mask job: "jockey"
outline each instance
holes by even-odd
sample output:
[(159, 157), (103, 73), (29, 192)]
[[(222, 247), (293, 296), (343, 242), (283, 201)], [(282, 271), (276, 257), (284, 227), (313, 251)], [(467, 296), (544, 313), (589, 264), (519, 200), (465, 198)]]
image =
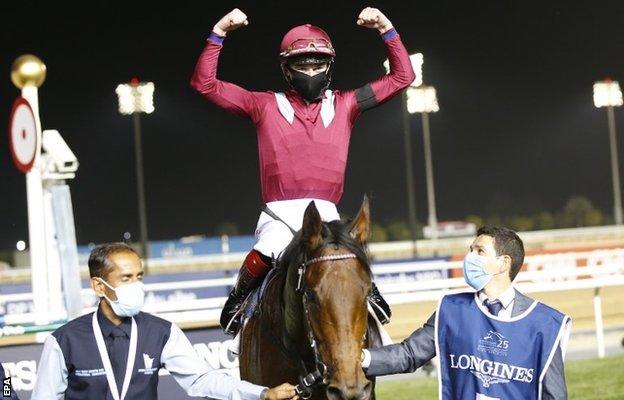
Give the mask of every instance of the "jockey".
[[(252, 119), (257, 131), (262, 197), (273, 217), (264, 212), (260, 214), (256, 230), (257, 243), (247, 256), (240, 270), (237, 282), (224, 306), (221, 317), (221, 325), (227, 333), (235, 334), (240, 326), (240, 308), (247, 296), (261, 281), (269, 270), (272, 257), (278, 257), (292, 239), (293, 231), (301, 228), (304, 211), (310, 201), (314, 201), (323, 221), (340, 219), (335, 205), (342, 197), (349, 141), (353, 124), (362, 112), (385, 102), (409, 85), (415, 78), (408, 54), (390, 20), (376, 8), (365, 8), (358, 17), (357, 25), (378, 30), (386, 46), (390, 67), (390, 73), (355, 90), (333, 91), (329, 89), (333, 64), (336, 53), (327, 33), (318, 27), (307, 24), (293, 28), (283, 38), (280, 48), (281, 69), (289, 88), (286, 92), (250, 91), (216, 77), (218, 58), (227, 33), (248, 24), (247, 15), (235, 8), (216, 24), (197, 63), (190, 85), (209, 100), (228, 111)], [(387, 323), (391, 315), (390, 309), (374, 284), (369, 297), (372, 307), (381, 322)]]

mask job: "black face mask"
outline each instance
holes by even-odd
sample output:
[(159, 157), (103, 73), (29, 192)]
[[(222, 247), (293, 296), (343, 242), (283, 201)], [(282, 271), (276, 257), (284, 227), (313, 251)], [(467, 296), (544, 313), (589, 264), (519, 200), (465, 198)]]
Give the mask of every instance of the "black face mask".
[(289, 82), (293, 89), (299, 93), (307, 102), (312, 102), (318, 99), (329, 85), (331, 78), (330, 79), (329, 68), (327, 71), (311, 76), (301, 72), (299, 72), (289, 68), (290, 74)]

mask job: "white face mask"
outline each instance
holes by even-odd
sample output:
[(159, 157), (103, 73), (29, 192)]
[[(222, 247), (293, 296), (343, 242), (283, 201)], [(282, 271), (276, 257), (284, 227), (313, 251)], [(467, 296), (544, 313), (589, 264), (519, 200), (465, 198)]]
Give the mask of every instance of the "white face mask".
[(109, 303), (116, 314), (121, 317), (131, 317), (137, 315), (143, 307), (145, 295), (143, 282), (139, 281), (127, 284), (121, 285), (115, 288), (102, 279), (98, 277), (99, 280), (115, 292), (117, 299), (116, 301), (111, 301), (104, 293), (104, 296)]

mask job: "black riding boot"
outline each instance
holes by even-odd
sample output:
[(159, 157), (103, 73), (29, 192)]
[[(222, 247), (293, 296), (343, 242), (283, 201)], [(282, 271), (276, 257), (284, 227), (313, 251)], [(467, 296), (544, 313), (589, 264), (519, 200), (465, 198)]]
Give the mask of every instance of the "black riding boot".
[(390, 320), (392, 313), (390, 307), (386, 301), (385, 301), (374, 282), (372, 284), (371, 291), (369, 295), (369, 301), (377, 317), (382, 324), (387, 324)]
[(224, 305), (220, 319), (220, 324), (226, 334), (236, 335), (240, 328), (242, 317), (240, 309), (248, 295), (250, 294), (252, 290), (258, 286), (262, 279), (254, 277), (248, 270), (244, 263), (240, 270), (235, 287), (231, 291)]
[(263, 280), (271, 266), (271, 258), (265, 256), (256, 250), (252, 250), (246, 257), (240, 269), (237, 281), (235, 286), (230, 293), (223, 308), (220, 319), (220, 324), (226, 333), (234, 335), (239, 331), (242, 320), (241, 308), (247, 297)]

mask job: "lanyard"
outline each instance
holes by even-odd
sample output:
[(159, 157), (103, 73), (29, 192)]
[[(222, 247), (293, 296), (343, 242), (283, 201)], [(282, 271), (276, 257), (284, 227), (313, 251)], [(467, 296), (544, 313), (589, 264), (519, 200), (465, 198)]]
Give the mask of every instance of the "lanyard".
[(109, 387), (114, 400), (123, 400), (127, 392), (130, 382), (136, 354), (137, 344), (137, 326), (133, 317), (132, 321), (129, 350), (127, 359), (127, 363), (121, 396), (118, 392), (117, 386), (115, 378), (99, 324), (97, 318), (97, 311), (93, 313), (92, 324), (93, 330), (100, 355), (105, 371)]

